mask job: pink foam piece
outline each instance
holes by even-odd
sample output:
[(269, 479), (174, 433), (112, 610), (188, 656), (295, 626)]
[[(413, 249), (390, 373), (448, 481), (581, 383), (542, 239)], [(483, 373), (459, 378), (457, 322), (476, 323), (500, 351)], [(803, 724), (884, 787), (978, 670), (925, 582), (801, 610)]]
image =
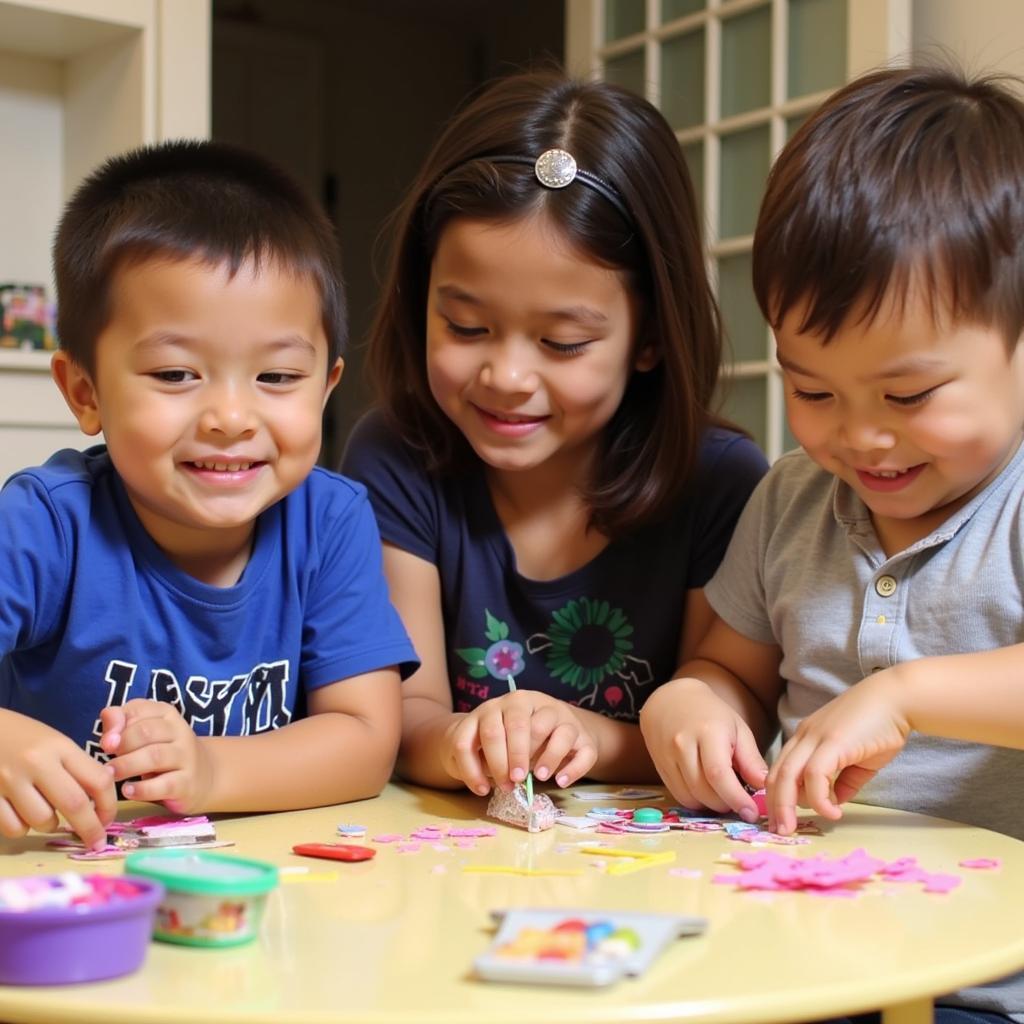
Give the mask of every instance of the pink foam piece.
[(988, 858), (982, 857), (980, 858), (972, 858), (959, 861), (959, 866), (971, 869), (988, 870), (999, 868), (1002, 861), (998, 858)]
[(371, 841), (379, 843), (394, 843), (402, 840), (405, 838), (400, 834), (381, 834), (371, 838)]
[(768, 816), (766, 801), (766, 793), (765, 789), (760, 789), (751, 795), (759, 816), (763, 818)]
[(397, 852), (402, 853), (416, 853), (420, 851), (421, 845), (419, 842), (401, 842), (396, 845)]
[(823, 855), (800, 859), (769, 851), (752, 851), (737, 855), (735, 859), (740, 869), (740, 874), (714, 876), (712, 881), (719, 884), (731, 884), (742, 890), (775, 891), (807, 891), (836, 894), (857, 892), (877, 876), (886, 881), (920, 883), (926, 893), (947, 893), (960, 884), (960, 879), (954, 875), (927, 872), (918, 866), (915, 858), (905, 857), (888, 863), (870, 855), (861, 848), (843, 857), (831, 858)]

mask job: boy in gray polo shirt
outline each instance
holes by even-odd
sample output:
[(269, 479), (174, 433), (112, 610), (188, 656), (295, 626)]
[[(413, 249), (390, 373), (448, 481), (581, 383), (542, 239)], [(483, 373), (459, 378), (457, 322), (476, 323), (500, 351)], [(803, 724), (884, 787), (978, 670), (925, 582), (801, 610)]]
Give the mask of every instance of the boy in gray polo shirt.
[[(790, 833), (797, 803), (837, 820), (847, 799), (927, 813), (1024, 837), (1019, 798), (1024, 786), (1024, 507), (1024, 256), (1024, 105), (995, 80), (969, 80), (951, 69), (910, 68), (877, 72), (856, 80), (831, 97), (786, 145), (770, 176), (753, 243), (754, 287), (762, 310), (774, 329), (792, 433), (803, 447), (779, 460), (749, 500), (724, 561), (704, 591), (717, 616), (693, 660), (647, 701), (639, 720), (652, 757), (677, 801), (754, 818), (755, 806), (741, 783), (767, 785), (770, 828)], [(1024, 1020), (1024, 978), (1017, 977), (945, 998), (939, 1020)], [(780, 725), (785, 743), (769, 774), (760, 752)], [(964, 1006), (992, 1014), (964, 1017)]]

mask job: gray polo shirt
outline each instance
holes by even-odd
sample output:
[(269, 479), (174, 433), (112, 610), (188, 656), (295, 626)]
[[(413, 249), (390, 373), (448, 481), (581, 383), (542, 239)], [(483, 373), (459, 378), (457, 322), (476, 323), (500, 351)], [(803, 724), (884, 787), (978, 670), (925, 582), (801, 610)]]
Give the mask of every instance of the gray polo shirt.
[[(777, 707), (785, 739), (791, 736), (798, 722), (873, 671), (917, 658), (988, 650), (1024, 642), (1024, 446), (986, 489), (937, 529), (902, 552), (887, 558), (877, 539), (866, 507), (853, 491), (798, 450), (781, 457), (756, 489), (740, 519), (723, 563), (704, 591), (719, 617), (746, 637), (782, 647), (785, 689)], [(934, 738), (912, 733), (903, 751), (858, 793), (858, 802), (919, 812), (976, 825), (1024, 839), (1024, 814), (1018, 801), (1024, 791), (1024, 751)], [(1014, 1014), (1014, 1019), (1024, 1021), (1024, 974), (1005, 982), (959, 993), (968, 1005)]]

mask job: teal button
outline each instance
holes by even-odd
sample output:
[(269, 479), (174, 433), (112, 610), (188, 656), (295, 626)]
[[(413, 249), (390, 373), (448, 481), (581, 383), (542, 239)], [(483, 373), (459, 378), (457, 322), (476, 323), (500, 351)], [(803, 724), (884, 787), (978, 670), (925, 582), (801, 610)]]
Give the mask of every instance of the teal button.
[(647, 824), (654, 823), (660, 823), (663, 818), (662, 812), (656, 808), (650, 807), (642, 807), (634, 810), (633, 815), (633, 821), (637, 823), (643, 823)]

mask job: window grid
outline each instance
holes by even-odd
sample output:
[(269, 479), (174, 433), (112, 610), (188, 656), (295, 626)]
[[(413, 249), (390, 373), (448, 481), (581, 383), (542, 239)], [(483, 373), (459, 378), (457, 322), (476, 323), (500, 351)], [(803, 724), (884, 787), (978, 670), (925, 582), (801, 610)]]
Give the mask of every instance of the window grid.
[[(675, 131), (681, 146), (701, 145), (703, 161), (703, 210), (709, 275), (717, 292), (719, 288), (719, 260), (732, 256), (751, 254), (753, 234), (723, 234), (722, 213), (723, 142), (736, 142), (740, 132), (767, 128), (770, 163), (787, 140), (788, 124), (815, 109), (830, 94), (829, 90), (788, 98), (790, 0), (708, 0), (704, 9), (661, 23), (662, 0), (637, 0), (645, 3), (646, 28), (605, 44), (606, 0), (595, 0), (594, 70), (604, 78), (608, 62), (642, 52), (644, 57), (644, 85), (646, 97), (661, 108), (662, 45), (676, 38), (703, 31), (704, 43), (704, 123)], [(770, 20), (770, 77), (768, 105), (722, 117), (723, 29), (728, 30), (733, 19), (767, 9)], [(760, 380), (764, 387), (765, 421), (757, 432), (769, 458), (775, 460), (792, 442), (785, 429), (784, 394), (770, 329), (763, 327), (763, 358), (738, 358), (726, 368), (726, 377), (737, 383)]]

